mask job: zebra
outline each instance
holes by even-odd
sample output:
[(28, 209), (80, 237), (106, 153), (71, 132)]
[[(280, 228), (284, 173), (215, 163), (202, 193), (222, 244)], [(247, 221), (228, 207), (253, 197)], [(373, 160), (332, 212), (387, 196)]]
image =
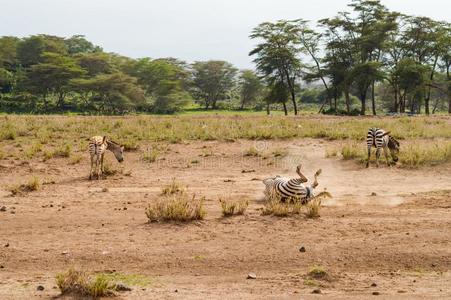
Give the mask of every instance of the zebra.
[(381, 149), (383, 149), (386, 160), (388, 167), (390, 165), (388, 154), (388, 150), (389, 151), (395, 165), (398, 160), (398, 156), (400, 149), (400, 143), (394, 138), (390, 135), (390, 131), (387, 132), (379, 128), (372, 128), (368, 130), (367, 139), (367, 144), (368, 156), (366, 165), (367, 169), (369, 166), (371, 154), (371, 148), (374, 147), (377, 149), (376, 154), (376, 163), (379, 168), (379, 161)]
[(301, 165), (299, 165), (296, 170), (296, 171), (300, 178), (290, 179), (278, 176), (277, 176), (263, 180), (263, 184), (265, 185), (265, 195), (267, 200), (276, 198), (283, 202), (290, 201), (301, 201), (302, 204), (306, 204), (312, 200), (316, 197), (322, 196), (324, 194), (331, 195), (325, 191), (316, 196), (315, 197), (314, 190), (319, 184), (317, 178), (321, 174), (322, 170), (320, 169), (315, 173), (314, 178), (314, 183), (308, 187), (303, 184), (309, 181), (302, 173), (301, 170)]
[(123, 155), (124, 147), (110, 140), (105, 136), (95, 136), (89, 139), (89, 143), (89, 147), (88, 145), (91, 161), (91, 166), (89, 179), (92, 180), (95, 174), (99, 180), (101, 175), (104, 171), (104, 167), (103, 163), (104, 157), (106, 150), (110, 150), (115, 156), (118, 162), (123, 162)]

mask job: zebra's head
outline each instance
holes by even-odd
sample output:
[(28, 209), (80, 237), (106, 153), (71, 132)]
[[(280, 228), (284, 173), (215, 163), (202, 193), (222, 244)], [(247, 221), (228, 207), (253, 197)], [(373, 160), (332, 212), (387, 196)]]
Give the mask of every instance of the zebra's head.
[(396, 139), (391, 136), (389, 136), (388, 145), (393, 161), (396, 162), (399, 160), (398, 156), (400, 149), (400, 144)]
[(123, 155), (124, 151), (124, 146), (122, 146), (117, 143), (108, 140), (107, 142), (108, 144), (108, 148), (111, 152), (112, 151), (118, 162), (122, 163), (124, 159)]

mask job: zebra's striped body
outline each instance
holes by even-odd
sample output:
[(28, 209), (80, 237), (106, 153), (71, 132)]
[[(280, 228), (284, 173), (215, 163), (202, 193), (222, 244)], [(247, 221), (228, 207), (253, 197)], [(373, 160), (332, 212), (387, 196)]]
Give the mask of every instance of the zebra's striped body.
[(399, 153), (399, 142), (391, 136), (390, 137), (390, 132), (387, 132), (382, 129), (378, 128), (372, 128), (368, 130), (367, 139), (367, 148), (368, 152), (367, 167), (369, 167), (369, 163), (371, 155), (371, 151), (372, 147), (376, 147), (376, 163), (379, 167), (379, 161), (381, 149), (383, 149), (386, 160), (389, 167), (390, 165), (388, 154), (390, 152), (391, 155), (394, 162), (397, 162), (398, 160), (397, 154)]
[(292, 179), (277, 176), (274, 178), (270, 178), (263, 181), (266, 187), (265, 194), (267, 199), (274, 197), (284, 202), (288, 200), (299, 200), (303, 203), (307, 203), (310, 199), (314, 197), (313, 187), (311, 186), (309, 187), (304, 185), (305, 180), (300, 178)]
[(299, 165), (296, 170), (296, 171), (300, 178), (290, 179), (278, 176), (262, 180), (265, 185), (265, 195), (267, 200), (277, 199), (283, 202), (288, 201), (301, 201), (302, 204), (305, 204), (315, 198), (314, 189), (318, 186), (318, 182), (317, 178), (321, 173), (321, 168), (316, 172), (314, 176), (314, 181), (312, 185), (308, 186), (303, 185), (309, 180), (301, 173), (301, 165)]
[(88, 148), (90, 154), (91, 162), (91, 167), (89, 179), (93, 179), (94, 173), (97, 177), (99, 180), (104, 170), (104, 166), (103, 163), (106, 150), (109, 150), (113, 152), (116, 158), (119, 162), (123, 162), (123, 147), (113, 142), (108, 140), (106, 136), (95, 136), (90, 138)]

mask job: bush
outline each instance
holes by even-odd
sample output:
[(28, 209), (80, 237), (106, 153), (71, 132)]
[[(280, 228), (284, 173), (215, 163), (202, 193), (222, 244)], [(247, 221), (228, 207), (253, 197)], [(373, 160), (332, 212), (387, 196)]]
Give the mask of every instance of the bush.
[(243, 215), (245, 212), (250, 202), (246, 199), (237, 201), (233, 201), (229, 199), (226, 199), (220, 198), (219, 201), (221, 205), (222, 211), (222, 216), (227, 217), (235, 215)]
[(163, 198), (149, 205), (146, 210), (146, 215), (150, 222), (158, 222), (162, 221), (167, 222), (171, 221), (182, 222), (186, 222), (198, 220), (202, 220), (205, 216), (206, 212), (204, 209), (204, 204), (205, 198), (197, 199), (194, 194), (191, 198), (185, 191), (179, 192)]
[(67, 272), (63, 273), (57, 274), (56, 279), (56, 283), (62, 294), (71, 294), (81, 296), (90, 296), (95, 298), (100, 297), (106, 296), (110, 296), (114, 294), (115, 284), (109, 280), (109, 278), (101, 274), (96, 276), (89, 276), (87, 273), (73, 269), (69, 269)]

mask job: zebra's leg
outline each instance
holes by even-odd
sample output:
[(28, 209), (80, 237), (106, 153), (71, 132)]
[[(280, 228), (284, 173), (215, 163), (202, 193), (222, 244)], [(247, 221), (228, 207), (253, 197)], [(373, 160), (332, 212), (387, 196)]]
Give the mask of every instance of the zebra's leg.
[(301, 171), (302, 165), (298, 165), (296, 171), (296, 172), (299, 176), (301, 179), (301, 181), (305, 183), (306, 182), (308, 182), (308, 179), (304, 176), (306, 175), (303, 175)]
[(387, 166), (391, 166), (390, 161), (389, 163), (388, 148), (386, 147), (383, 148), (385, 158), (386, 160)]
[(96, 166), (97, 176), (97, 180), (100, 180), (101, 178), (100, 179), (101, 175), (101, 168), (100, 159), (100, 155), (98, 154), (96, 158)]
[(104, 155), (106, 154), (102, 153), (101, 155), (100, 162), (102, 176), (104, 173)]
[(366, 168), (370, 167), (369, 166), (371, 155), (371, 146), (368, 146), (367, 153), (367, 159)]
[(381, 148), (378, 147), (376, 151), (376, 166), (379, 167), (379, 160), (381, 152)]
[(95, 161), (94, 162), (94, 157), (92, 154), (91, 156), (90, 159), (91, 157), (90, 173), (89, 180), (92, 180), (93, 178), (94, 165)]

